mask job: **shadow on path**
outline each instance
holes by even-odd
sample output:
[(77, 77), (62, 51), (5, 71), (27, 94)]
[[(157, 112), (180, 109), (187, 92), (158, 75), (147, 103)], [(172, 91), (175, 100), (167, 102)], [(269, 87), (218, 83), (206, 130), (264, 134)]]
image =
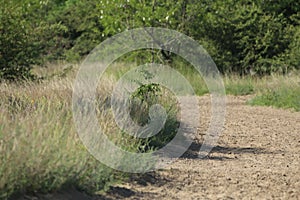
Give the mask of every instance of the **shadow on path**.
[[(95, 200), (102, 199), (106, 200), (119, 199), (124, 199), (133, 196), (137, 199), (143, 199), (144, 196), (151, 197), (155, 198), (156, 193), (152, 192), (137, 192), (131, 189), (125, 188), (126, 187), (115, 186), (111, 186), (105, 197), (103, 196), (99, 196), (95, 198)], [(164, 177), (159, 176), (157, 173), (153, 172), (148, 172), (150, 173), (140, 174), (132, 174), (128, 181), (127, 182), (142, 186), (142, 187), (146, 187), (150, 185), (158, 187), (164, 186), (167, 182), (171, 181)]]
[[(231, 154), (272, 154), (283, 153), (281, 152), (273, 152), (269, 151), (264, 148), (246, 147), (230, 147), (222, 146), (216, 145), (218, 146), (213, 147), (210, 153), (218, 153), (225, 154), (221, 156), (214, 156), (210, 155), (202, 159), (220, 160), (224, 160), (239, 159), (237, 158), (231, 158), (227, 156), (226, 155)], [(193, 142), (189, 148), (181, 157), (181, 158), (194, 159), (199, 159), (199, 157), (198, 157), (200, 149), (202, 145), (201, 143)]]

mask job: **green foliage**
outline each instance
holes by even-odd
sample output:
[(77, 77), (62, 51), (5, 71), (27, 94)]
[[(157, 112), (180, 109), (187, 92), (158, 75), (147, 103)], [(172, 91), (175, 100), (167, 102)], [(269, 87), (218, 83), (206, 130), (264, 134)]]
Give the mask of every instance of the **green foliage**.
[(246, 83), (239, 83), (231, 84), (227, 84), (225, 88), (226, 88), (226, 94), (239, 95), (246, 95), (253, 94), (254, 92), (254, 88), (252, 84), (248, 82), (244, 82)]
[(282, 14), (287, 18), (289, 18), (298, 13), (299, 13), (300, 9), (300, 5), (299, 1), (291, 0), (283, 0), (279, 1), (267, 0), (256, 0), (256, 2), (260, 4), (264, 12), (273, 13), (277, 15)]
[(51, 11), (46, 19), (51, 23), (55, 24), (59, 24), (65, 27), (65, 32), (55, 36), (52, 42), (54, 44), (49, 55), (51, 60), (60, 59), (65, 59), (68, 61), (77, 61), (81, 60), (83, 56), (87, 55), (93, 48), (103, 40), (102, 35), (102, 27), (99, 17), (100, 13), (96, 6), (97, 1), (93, 0), (82, 1), (74, 0), (67, 0), (63, 3), (59, 4), (58, 8), (54, 9), (52, 13)]
[(35, 63), (34, 57), (36, 56), (35, 46), (34, 41), (32, 35), (30, 23), (23, 18), (24, 12), (23, 7), (19, 5), (15, 5), (10, 1), (4, 1), (1, 6), (0, 21), (0, 79), (4, 78), (10, 80), (22, 78), (29, 78), (31, 65)]
[(251, 105), (269, 106), (273, 106), (279, 108), (290, 108), (295, 110), (296, 111), (300, 111), (300, 88), (299, 86), (297, 87), (280, 87), (275, 89), (269, 90), (257, 96), (248, 102)]
[[(30, 69), (33, 64), (39, 64), (44, 61), (66, 60), (72, 62), (81, 60), (98, 44), (107, 38), (123, 31), (140, 27), (162, 27), (177, 30), (190, 36), (199, 41), (210, 54), (223, 74), (236, 73), (240, 75), (251, 74), (256, 74), (260, 76), (276, 72), (285, 73), (295, 68), (299, 68), (299, 23), (300, 19), (299, 2), (291, 0), (278, 1), (264, 0), (245, 0), (241, 1), (231, 0), (201, 1), (181, 0), (176, 2), (169, 0), (154, 0), (150, 1), (130, 0), (99, 1), (95, 0), (80, 1), (76, 0), (55, 0), (51, 1), (27, 0), (20, 2), (13, 0), (11, 1), (3, 1), (0, 15), (1, 19), (0, 26), (1, 35), (0, 46), (0, 76), (9, 79), (16, 77), (30, 77)], [(131, 56), (127, 57), (122, 61), (145, 61), (149, 62), (166, 61), (170, 65), (171, 55), (167, 52), (151, 51), (137, 52)]]
[(160, 148), (167, 144), (175, 135), (179, 126), (179, 123), (177, 117), (179, 111), (177, 106), (177, 101), (172, 97), (172, 93), (159, 85), (160, 84), (150, 84), (142, 85), (132, 94), (131, 99), (131, 104), (130, 113), (132, 118), (135, 122), (141, 126), (148, 124), (150, 119), (149, 116), (149, 111), (150, 107), (156, 104), (162, 105), (166, 111), (167, 117), (166, 121), (163, 128), (156, 135), (146, 139), (140, 139), (141, 143), (140, 146), (143, 146), (144, 151), (147, 150)]
[[(100, 21), (103, 26), (103, 39), (112, 36), (121, 32), (135, 28), (148, 27), (160, 27), (167, 28), (184, 32), (185, 28), (187, 0), (181, 0), (176, 2), (169, 0), (156, 0), (148, 1), (132, 0), (128, 1), (124, 0), (116, 0), (114, 1), (101, 1), (97, 4), (101, 14), (100, 17)], [(135, 52), (136, 60), (145, 62), (149, 60), (152, 62), (159, 60), (163, 60), (168, 62), (171, 60), (171, 56), (169, 52), (165, 51), (158, 51), (151, 49), (153, 50), (144, 50), (140, 53), (139, 51)], [(132, 61), (132, 57), (128, 57), (127, 59)], [(154, 57), (162, 57), (162, 59), (157, 59)]]
[[(157, 99), (156, 97), (160, 94), (158, 93), (162, 91), (161, 90), (159, 86), (159, 84), (152, 83), (152, 84), (141, 85), (132, 95), (132, 98), (139, 98), (142, 103), (144, 102), (148, 102), (148, 103), (153, 102)], [(150, 103), (152, 104), (154, 103)]]
[(284, 52), (287, 50), (293, 35), (289, 33), (287, 20), (283, 14), (277, 14), (264, 12), (261, 5), (252, 1), (239, 1), (227, 0), (222, 2), (217, 1), (214, 3), (207, 1), (205, 6), (201, 7), (202, 11), (194, 20), (195, 25), (193, 27), (197, 26), (202, 28), (197, 30), (192, 28), (193, 33), (203, 44), (215, 61), (220, 70), (224, 73), (230, 73), (235, 72), (243, 75), (251, 73), (262, 75), (269, 74), (280, 71), (285, 72), (294, 66), (285, 64), (287, 61), (281, 58)]
[[(38, 20), (43, 15), (43, 5), (36, 0), (28, 1), (19, 1), (13, 0), (11, 1), (5, 1), (1, 4), (0, 21), (0, 79), (16, 80), (23, 79), (30, 79), (34, 78), (33, 74), (30, 71), (33, 65), (42, 63), (41, 54), (45, 51), (49, 44), (48, 41), (56, 31), (60, 30), (60, 26), (57, 24), (48, 24), (42, 20)], [(41, 12), (36, 12), (37, 9)]]
[[(200, 42), (208, 51), (217, 64), (222, 73), (236, 73), (241, 75), (252, 74), (256, 74), (260, 76), (276, 72), (285, 73), (294, 68), (298, 68), (298, 63), (300, 59), (292, 55), (297, 55), (299, 39), (297, 35), (297, 31), (299, 23), (299, 11), (297, 2), (289, 0), (279, 2), (255, 0), (235, 1), (237, 0), (214, 1), (207, 0), (203, 1), (188, 1), (184, 0), (175, 2), (153, 0), (155, 1), (129, 1), (117, 0), (112, 3), (103, 1), (97, 4), (101, 14), (101, 22), (104, 28), (103, 31), (104, 36), (107, 37), (128, 29), (147, 26), (157, 26), (169, 28), (177, 30), (187, 34)], [(151, 57), (150, 53), (147, 57)]]
[(300, 20), (297, 20), (298, 25), (297, 26), (291, 25), (288, 30), (292, 36), (290, 39), (290, 42), (288, 50), (287, 48), (286, 50), (282, 57), (287, 65), (285, 66), (291, 68), (291, 66), (294, 66), (295, 69), (300, 69), (300, 61), (299, 57), (300, 53)]
[(141, 27), (157, 27), (157, 26), (169, 28), (177, 30), (184, 30), (184, 23), (186, 15), (186, 10), (187, 0), (181, 0), (176, 2), (169, 0), (155, 0), (151, 1), (139, 0), (132, 0), (128, 1), (124, 0), (116, 0), (114, 1), (102, 1), (98, 4), (98, 8), (101, 14), (100, 16), (101, 22), (105, 28), (103, 33), (107, 36), (113, 35), (129, 29)]

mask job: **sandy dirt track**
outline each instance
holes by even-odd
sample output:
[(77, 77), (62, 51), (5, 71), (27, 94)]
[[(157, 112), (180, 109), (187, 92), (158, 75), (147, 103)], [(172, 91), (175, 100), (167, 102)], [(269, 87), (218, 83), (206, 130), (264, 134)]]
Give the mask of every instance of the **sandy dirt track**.
[(114, 187), (105, 198), (106, 199), (204, 199), (300, 199), (300, 113), (287, 110), (277, 109), (266, 107), (254, 107), (246, 105), (246, 101), (252, 97), (250, 96), (236, 97), (232, 96), (227, 97), (226, 121), (224, 131), (219, 139), (218, 144), (213, 150), (208, 158), (204, 159), (198, 159), (196, 154), (201, 144), (203, 134), (207, 128), (209, 122), (210, 100), (209, 96), (200, 97), (201, 116), (201, 126), (199, 130), (198, 140), (192, 145), (188, 152), (174, 163), (166, 170), (162, 170), (154, 173), (150, 173), (139, 179), (132, 180), (131, 182)]
[[(198, 130), (197, 138), (190, 148), (183, 156), (168, 167), (168, 169), (158, 171), (133, 178), (128, 183), (124, 183), (113, 187), (106, 195), (102, 196), (88, 197), (75, 191), (55, 196), (55, 199), (90, 199), (94, 200), (107, 199), (127, 199), (131, 200), (136, 199), (170, 199), (174, 200), (205, 199), (300, 199), (300, 112), (295, 112), (288, 110), (276, 109), (268, 107), (254, 107), (246, 105), (246, 101), (253, 96), (247, 96), (239, 97), (227, 96), (226, 121), (224, 131), (218, 141), (217, 145), (212, 151), (209, 157), (202, 159), (197, 158), (197, 153), (201, 145), (202, 138), (209, 124), (210, 116), (210, 100), (209, 96), (199, 97), (201, 112), (201, 125)], [(46, 199), (50, 199), (51, 195)]]

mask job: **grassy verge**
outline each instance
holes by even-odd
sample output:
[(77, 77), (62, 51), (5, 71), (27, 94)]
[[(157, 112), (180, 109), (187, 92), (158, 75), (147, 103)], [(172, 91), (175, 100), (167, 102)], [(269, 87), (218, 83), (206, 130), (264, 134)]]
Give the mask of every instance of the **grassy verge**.
[[(255, 95), (255, 97), (248, 102), (249, 105), (256, 106), (254, 105), (263, 106), (272, 106), (277, 108), (292, 109), (296, 111), (300, 111), (300, 75), (297, 71), (287, 75), (276, 75), (261, 77), (263, 78), (247, 76), (245, 77), (235, 76), (237, 75), (224, 76), (223, 78), (226, 94), (238, 96), (239, 95)], [(183, 75), (187, 78), (193, 87), (197, 95), (202, 95), (209, 92), (203, 80), (195, 71), (190, 70), (182, 70)]]
[[(1, 162), (0, 167), (0, 199), (5, 199), (25, 193), (46, 193), (64, 189), (70, 187), (74, 187), (89, 193), (93, 193), (100, 190), (105, 190), (108, 186), (116, 181), (122, 180), (129, 176), (128, 174), (116, 171), (102, 164), (89, 154), (87, 150), (83, 145), (77, 134), (72, 117), (72, 85), (74, 74), (67, 77), (55, 76), (41, 83), (25, 83), (20, 85), (3, 83), (0, 84), (0, 158)], [(97, 102), (98, 108), (96, 112), (101, 127), (109, 134), (108, 137), (119, 146), (129, 151), (136, 152), (141, 152), (150, 151), (163, 145), (171, 139), (173, 134), (176, 129), (176, 109), (171, 109), (166, 123), (167, 125), (158, 135), (148, 139), (138, 139), (127, 134), (118, 129), (114, 121), (111, 109), (105, 107), (107, 102), (107, 98), (110, 94), (114, 83), (113, 79), (106, 79), (97, 89)], [(132, 115), (137, 119), (145, 118), (147, 122), (148, 105), (135, 106), (145, 110), (136, 110)], [(163, 101), (163, 104), (171, 106), (169, 100), (162, 98), (166, 95), (158, 95), (162, 97), (157, 101)]]
[(281, 86), (279, 87), (274, 89), (270, 89), (260, 94), (259, 94), (248, 102), (250, 105), (269, 106), (277, 107), (278, 108), (293, 109), (296, 111), (300, 111), (300, 86), (296, 87), (286, 86)]
[(253, 78), (249, 77), (228, 76), (227, 76), (226, 76), (223, 78), (225, 87), (226, 94), (235, 95), (235, 96), (242, 95), (247, 95), (255, 93), (255, 81)]
[(46, 192), (59, 190), (66, 187), (73, 186), (78, 189), (90, 192), (103, 189), (114, 180), (114, 172), (109, 168), (104, 166), (91, 156), (89, 154), (78, 138), (72, 121), (71, 102), (71, 87), (69, 81), (56, 81), (45, 84), (29, 84), (21, 85), (1, 84), (0, 101), (0, 158), (1, 162), (0, 169), (0, 199), (5, 199), (12, 195), (19, 193), (23, 193)]

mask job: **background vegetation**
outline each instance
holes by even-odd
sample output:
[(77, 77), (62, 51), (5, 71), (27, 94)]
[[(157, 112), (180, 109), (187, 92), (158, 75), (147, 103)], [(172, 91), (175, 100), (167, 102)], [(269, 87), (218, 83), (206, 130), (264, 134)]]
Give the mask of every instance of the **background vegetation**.
[(263, 75), (275, 72), (286, 73), (293, 69), (299, 69), (300, 60), (299, 56), (300, 42), (300, 2), (293, 0), (274, 1), (270, 0), (205, 0), (201, 1), (191, 0), (180, 0), (175, 2), (170, 0), (154, 0), (150, 1), (140, 0), (119, 0), (107, 1), (89, 0), (85, 1), (73, 0), (1, 0), (0, 25), (0, 75), (1, 79), (29, 78), (32, 64), (39, 64), (51, 61), (66, 60), (72, 62), (80, 61), (100, 42), (113, 35), (132, 28), (149, 26), (170, 28), (185, 33), (201, 43), (213, 58), (221, 72), (225, 74), (236, 73), (240, 75), (252, 74)]

